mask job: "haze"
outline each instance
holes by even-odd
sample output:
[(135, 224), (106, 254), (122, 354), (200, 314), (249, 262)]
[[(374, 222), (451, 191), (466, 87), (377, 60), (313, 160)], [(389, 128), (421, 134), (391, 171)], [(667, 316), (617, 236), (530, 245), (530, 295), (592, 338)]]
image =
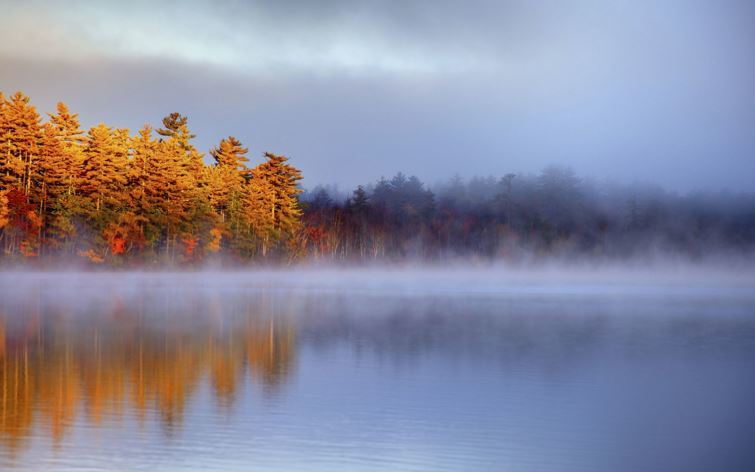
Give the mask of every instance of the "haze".
[(137, 130), (146, 120), (157, 125), (162, 117), (175, 110), (188, 115), (200, 149), (208, 149), (229, 133), (241, 139), (257, 159), (266, 150), (289, 155), (304, 172), (306, 186), (335, 183), (348, 188), (402, 171), (432, 182), (458, 173), (462, 176), (537, 172), (549, 163), (570, 166), (581, 175), (620, 181), (650, 181), (681, 192), (695, 188), (751, 190), (755, 172), (755, 55), (755, 4), (741, 0), (644, 2), (586, 0), (582, 1), (374, 2), (325, 1), (231, 2), (0, 2), (0, 91), (24, 90), (42, 112), (52, 112), (58, 99), (66, 102), (87, 127), (100, 121)]

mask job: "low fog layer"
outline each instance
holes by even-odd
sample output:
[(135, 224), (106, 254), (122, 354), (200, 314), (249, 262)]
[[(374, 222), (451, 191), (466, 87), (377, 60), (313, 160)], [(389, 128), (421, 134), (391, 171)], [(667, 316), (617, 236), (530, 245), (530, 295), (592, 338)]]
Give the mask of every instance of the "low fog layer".
[(702, 297), (716, 296), (755, 299), (755, 269), (751, 268), (680, 263), (629, 266), (581, 266), (552, 264), (534, 268), (487, 266), (471, 267), (467, 265), (435, 267), (419, 267), (403, 266), (363, 268), (325, 268), (313, 266), (293, 269), (175, 272), (56, 272), (10, 271), (0, 272), (0, 292), (6, 297), (23, 297), (25, 292), (50, 291), (60, 300), (67, 299), (74, 304), (81, 295), (110, 298), (114, 294), (126, 295), (149, 291), (191, 295), (199, 293), (215, 294), (224, 293), (246, 294), (285, 293), (394, 295), (405, 296), (495, 296), (507, 298), (586, 295), (593, 296), (667, 296)]
[(349, 194), (340, 193), (337, 187), (317, 187), (301, 196), (305, 207), (304, 220), (310, 231), (309, 255), (316, 259), (336, 261), (363, 260), (443, 260), (458, 258), (493, 260), (527, 264), (533, 261), (582, 259), (623, 261), (674, 258), (699, 261), (723, 256), (732, 259), (751, 259), (755, 246), (755, 194), (699, 191), (681, 194), (653, 185), (624, 185), (588, 180), (566, 167), (550, 166), (538, 174), (479, 177), (467, 180), (458, 177), (432, 185), (425, 184), (418, 177), (401, 174), (360, 187)]

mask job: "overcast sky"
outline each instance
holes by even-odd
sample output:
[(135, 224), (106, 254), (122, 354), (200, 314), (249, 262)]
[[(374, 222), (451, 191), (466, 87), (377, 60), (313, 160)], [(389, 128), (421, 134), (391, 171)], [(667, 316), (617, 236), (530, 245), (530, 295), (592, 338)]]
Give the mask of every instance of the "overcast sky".
[(306, 185), (337, 183), (344, 189), (402, 171), (432, 182), (458, 173), (463, 176), (536, 172), (550, 163), (572, 166), (579, 174), (622, 181), (652, 181), (682, 191), (700, 187), (755, 191), (755, 2), (747, 0), (419, 1), (273, 1), (49, 2), (0, 0), (0, 91), (24, 90), (42, 112), (53, 111), (56, 102), (63, 99), (88, 127), (100, 121), (134, 130), (147, 122), (158, 125), (162, 117), (175, 110), (187, 115), (201, 150), (207, 150), (225, 136), (234, 135), (250, 148), (255, 163), (264, 150), (285, 154), (304, 171)]

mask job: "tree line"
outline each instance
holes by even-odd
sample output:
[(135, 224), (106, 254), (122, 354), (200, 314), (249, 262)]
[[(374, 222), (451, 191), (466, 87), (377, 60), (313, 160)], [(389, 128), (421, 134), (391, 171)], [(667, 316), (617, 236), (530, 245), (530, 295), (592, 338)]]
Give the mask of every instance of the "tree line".
[(403, 173), (355, 189), (349, 196), (321, 186), (306, 192), (299, 186), (303, 175), (282, 156), (267, 152), (262, 163), (249, 168), (248, 151), (235, 137), (227, 137), (209, 152), (210, 164), (195, 147), (187, 118), (176, 112), (165, 117), (159, 129), (146, 125), (136, 133), (102, 124), (82, 131), (78, 118), (61, 102), (45, 122), (25, 95), (19, 91), (8, 98), (0, 97), (0, 258), (12, 261), (75, 259), (94, 264), (125, 265), (196, 264), (213, 260), (287, 262), (304, 259), (343, 262), (351, 261), (434, 260), (456, 257), (520, 261), (535, 257), (573, 256), (624, 258), (656, 252), (698, 258), (714, 253), (750, 254), (755, 246), (755, 195), (747, 194), (699, 192), (682, 195), (651, 186), (602, 184), (579, 178), (570, 169), (550, 166), (537, 175), (507, 174), (500, 178), (454, 179), (431, 186)]
[(3, 256), (10, 259), (25, 259), (39, 257), (80, 257), (93, 263), (121, 264), (125, 262), (174, 263), (192, 263), (222, 251), (243, 258), (284, 258), (303, 251), (301, 213), (298, 197), (301, 174), (284, 156), (266, 153), (264, 162), (249, 168), (246, 148), (235, 137), (227, 137), (211, 150), (212, 164), (206, 166), (203, 154), (196, 149), (186, 117), (174, 112), (163, 119), (161, 129), (145, 125), (134, 136), (126, 129), (99, 124), (86, 131), (82, 130), (77, 115), (61, 102), (45, 122), (25, 94), (18, 92), (7, 98), (0, 94), (0, 238)]
[(580, 178), (569, 168), (550, 166), (537, 175), (508, 174), (500, 178), (480, 177), (464, 180), (459, 177), (428, 187), (416, 177), (400, 173), (390, 179), (383, 178), (373, 184), (359, 187), (348, 196), (340, 195), (337, 189), (320, 187), (304, 194), (302, 200), (307, 209), (304, 216), (310, 254), (315, 257), (340, 260), (401, 259), (443, 260), (458, 257), (525, 262), (540, 258), (599, 258), (623, 260), (640, 256), (671, 256), (688, 259), (702, 259), (712, 256), (739, 256), (752, 254), (755, 247), (755, 195), (746, 193), (716, 192), (695, 192), (682, 195), (652, 185), (600, 183)]

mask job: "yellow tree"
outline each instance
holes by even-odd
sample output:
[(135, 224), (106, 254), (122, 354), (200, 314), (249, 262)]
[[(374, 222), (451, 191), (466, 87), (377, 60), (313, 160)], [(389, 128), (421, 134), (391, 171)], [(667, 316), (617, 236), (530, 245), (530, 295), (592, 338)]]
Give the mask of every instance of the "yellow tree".
[(82, 193), (88, 200), (88, 210), (91, 216), (96, 216), (107, 210), (119, 207), (122, 203), (123, 192), (126, 182), (126, 175), (124, 171), (126, 167), (128, 149), (124, 144), (120, 136), (104, 124), (100, 124), (89, 129), (87, 144), (84, 150), (84, 159), (80, 186)]
[(244, 187), (244, 191), (241, 198), (241, 211), (238, 223), (232, 229), (232, 239), (234, 248), (243, 254), (251, 256), (259, 253), (264, 257), (277, 240), (278, 236), (275, 225), (275, 220), (270, 207), (276, 196), (275, 190), (269, 180), (252, 178)]
[[(261, 206), (260, 213), (270, 213), (262, 219), (268, 222), (266, 226), (272, 225), (271, 236), (280, 241), (292, 236), (301, 225), (302, 210), (297, 197), (302, 192), (297, 183), (301, 180), (301, 171), (287, 163), (288, 157), (267, 153), (265, 155), (267, 161), (257, 166), (252, 170), (252, 174), (250, 190), (254, 193), (261, 193), (257, 198)], [(266, 252), (267, 247), (262, 250)]]
[(36, 110), (29, 102), (29, 98), (19, 91), (7, 99), (3, 99), (0, 106), (0, 190), (8, 190), (9, 211), (12, 215), (13, 227), (9, 233), (6, 228), (5, 241), (6, 251), (13, 252), (17, 249), (25, 256), (37, 255), (41, 234), (41, 218), (37, 211), (40, 196), (36, 191), (40, 186), (39, 160), (42, 146), (42, 133), (39, 116)]
[(76, 177), (81, 171), (84, 159), (83, 150), (86, 139), (83, 132), (80, 128), (80, 124), (78, 118), (78, 114), (72, 114), (62, 101), (57, 104), (57, 114), (50, 114), (50, 123), (54, 128), (56, 135), (62, 146), (65, 157), (67, 168), (60, 171), (67, 181), (67, 185), (66, 194), (74, 194), (76, 191)]
[(62, 222), (57, 219), (61, 212), (57, 203), (66, 192), (68, 188), (71, 169), (70, 163), (57, 136), (56, 130), (52, 124), (46, 123), (43, 127), (42, 138), (37, 168), (39, 178), (37, 195), (38, 201), (38, 211), (41, 218), (40, 233), (40, 242), (47, 240), (46, 234), (52, 223), (53, 229), (57, 227), (58, 231), (52, 230), (56, 235), (60, 233)]
[(0, 185), (6, 189), (15, 188), (22, 191), (28, 196), (32, 189), (32, 185), (36, 176), (36, 168), (42, 137), (42, 133), (40, 125), (40, 117), (35, 108), (29, 104), (29, 98), (21, 92), (17, 92), (8, 99), (4, 99), (0, 113), (3, 117), (0, 117)]
[(199, 184), (203, 176), (204, 170), (203, 154), (198, 151), (190, 141), (197, 136), (191, 133), (188, 128), (188, 119), (187, 117), (174, 112), (163, 119), (164, 128), (158, 129), (157, 132), (160, 136), (166, 137), (166, 141), (171, 141), (177, 144), (183, 151), (183, 155), (180, 163)]
[[(82, 201), (83, 215), (88, 221), (97, 235), (104, 237), (112, 253), (123, 252), (123, 239), (113, 231), (113, 225), (117, 225), (120, 213), (129, 204), (126, 189), (126, 171), (128, 156), (128, 134), (126, 130), (114, 130), (101, 123), (89, 129), (84, 155), (82, 173), (79, 184)], [(117, 235), (119, 240), (113, 240)]]
[[(148, 212), (146, 216), (151, 226), (155, 228), (160, 239), (164, 241), (166, 254), (172, 258), (180, 234), (190, 230), (192, 210), (192, 205), (196, 198), (196, 182), (190, 174), (184, 163), (185, 152), (177, 140), (169, 139), (155, 143), (153, 158), (142, 164), (147, 170), (143, 176), (144, 182), (144, 189), (143, 203)], [(141, 157), (135, 163), (141, 162)]]
[(218, 147), (211, 150), (211, 154), (216, 162), (212, 168), (209, 195), (214, 208), (220, 215), (224, 221), (226, 214), (234, 199), (238, 198), (245, 183), (244, 175), (248, 172), (245, 163), (249, 160), (245, 157), (248, 152), (237, 139), (231, 136), (221, 141)]
[[(49, 114), (50, 119), (45, 129), (45, 144), (46, 152), (44, 161), (48, 161), (45, 172), (48, 190), (50, 195), (46, 225), (47, 241), (65, 251), (71, 250), (74, 245), (77, 232), (74, 215), (81, 212), (81, 201), (78, 191), (79, 178), (83, 175), (84, 147), (86, 139), (81, 129), (77, 114), (72, 114), (64, 103), (58, 102), (55, 114)], [(49, 137), (54, 134), (59, 144), (59, 151), (50, 145)]]
[(229, 231), (231, 235), (238, 231), (240, 225), (243, 225), (245, 206), (243, 201), (247, 175), (249, 171), (246, 166), (248, 149), (243, 147), (240, 141), (231, 136), (222, 140), (217, 148), (210, 150), (216, 165), (207, 168), (207, 191), (210, 203), (219, 220), (219, 228), (213, 228), (221, 234), (221, 228)]
[(190, 140), (196, 136), (189, 131), (186, 117), (176, 113), (172, 113), (163, 119), (164, 128), (158, 129), (157, 133), (166, 139), (161, 140), (159, 154), (164, 165), (171, 168), (170, 172), (174, 177), (167, 189), (177, 197), (170, 201), (164, 213), (166, 221), (166, 252), (173, 261), (179, 239), (184, 243), (184, 256), (193, 257), (193, 251), (202, 233), (209, 234), (214, 225), (209, 199), (203, 155), (196, 150)]
[(128, 172), (130, 196), (134, 210), (140, 217), (144, 234), (150, 244), (155, 244), (160, 235), (160, 222), (154, 212), (161, 196), (160, 194), (156, 194), (151, 186), (159, 187), (163, 185), (161, 170), (157, 164), (158, 143), (152, 136), (152, 126), (144, 125), (139, 131), (137, 136), (133, 137), (131, 141), (131, 150), (132, 154), (129, 164)]

